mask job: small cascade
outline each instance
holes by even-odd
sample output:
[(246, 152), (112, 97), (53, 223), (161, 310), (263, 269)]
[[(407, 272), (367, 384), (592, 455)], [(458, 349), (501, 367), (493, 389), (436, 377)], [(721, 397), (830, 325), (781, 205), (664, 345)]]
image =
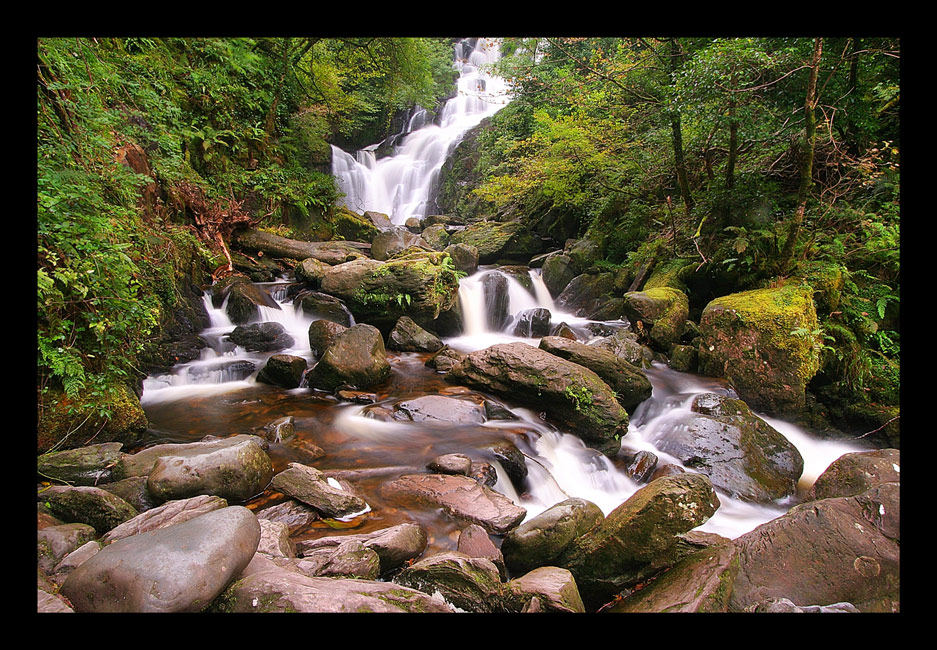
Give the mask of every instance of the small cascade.
[(457, 94), (443, 106), (438, 123), (429, 122), (426, 109), (416, 110), (408, 123), (406, 135), (398, 139), (392, 155), (377, 160), (375, 153), (378, 145), (371, 145), (353, 156), (332, 145), (332, 173), (345, 196), (341, 203), (359, 213), (369, 210), (386, 213), (394, 224), (403, 224), (410, 216), (425, 217), (431, 208), (431, 196), (443, 163), (468, 130), (499, 110), (510, 101), (504, 81), (485, 72), (483, 67), (500, 59), (499, 43), (492, 39), (465, 39), (454, 46), (454, 66), (459, 72)]

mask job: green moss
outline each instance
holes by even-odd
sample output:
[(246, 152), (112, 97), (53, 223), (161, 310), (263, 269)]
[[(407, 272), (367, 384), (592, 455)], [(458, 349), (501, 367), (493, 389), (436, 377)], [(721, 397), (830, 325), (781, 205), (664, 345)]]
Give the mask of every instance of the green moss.
[(657, 265), (654, 270), (645, 282), (642, 290), (646, 291), (658, 288), (667, 287), (673, 288), (685, 293), (689, 291), (684, 280), (692, 271), (695, 264), (682, 259), (672, 259)]

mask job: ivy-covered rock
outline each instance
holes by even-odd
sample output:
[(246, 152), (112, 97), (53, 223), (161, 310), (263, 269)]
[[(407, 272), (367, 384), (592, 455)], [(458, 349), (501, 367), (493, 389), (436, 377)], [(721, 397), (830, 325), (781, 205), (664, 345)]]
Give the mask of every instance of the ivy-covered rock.
[(674, 344), (679, 342), (689, 315), (689, 305), (686, 294), (676, 289), (665, 286), (638, 292), (629, 292), (624, 295), (624, 313), (633, 326), (640, 320), (643, 325), (643, 329), (647, 330), (651, 344), (661, 351), (668, 352)]
[(620, 438), (627, 433), (628, 414), (618, 402), (612, 389), (593, 371), (527, 344), (519, 343), (500, 344), (468, 354), (450, 370), (447, 379), (467, 384), (546, 411), (549, 416), (590, 445), (605, 453), (614, 454), (620, 447)]
[(773, 415), (791, 414), (803, 408), (805, 401), (805, 387), (819, 368), (818, 322), (810, 287), (792, 282), (781, 287), (755, 290), (732, 294), (711, 301), (703, 311), (700, 322), (699, 369), (702, 374), (728, 378), (740, 397), (754, 409)]

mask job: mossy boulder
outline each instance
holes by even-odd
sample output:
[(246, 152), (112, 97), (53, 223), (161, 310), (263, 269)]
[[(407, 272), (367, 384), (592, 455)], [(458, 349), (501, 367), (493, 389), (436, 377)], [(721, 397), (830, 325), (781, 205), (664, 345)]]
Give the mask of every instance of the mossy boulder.
[(614, 290), (615, 275), (611, 273), (600, 273), (598, 274), (582, 274), (573, 278), (556, 298), (555, 303), (560, 310), (574, 313), (577, 316), (590, 318), (611, 300), (617, 298), (611, 294)]
[(663, 352), (669, 352), (673, 345), (679, 343), (689, 315), (689, 305), (687, 297), (682, 291), (669, 287), (658, 287), (639, 292), (630, 292), (625, 294), (623, 312), (634, 327), (639, 320), (647, 331), (651, 345)]
[(594, 526), (604, 520), (604, 514), (598, 506), (591, 502), (578, 498), (571, 498), (556, 504), (526, 521), (505, 536), (500, 548), (506, 565), (513, 573), (525, 573), (539, 567), (551, 565), (572, 541), (585, 533)]
[(805, 387), (819, 368), (818, 322), (810, 286), (791, 282), (777, 288), (760, 289), (727, 295), (711, 301), (703, 311), (700, 322), (699, 371), (705, 375), (728, 378), (740, 396), (751, 408), (773, 415), (789, 415), (802, 409), (805, 403)]
[(686, 281), (697, 264), (683, 259), (672, 259), (656, 265), (644, 284), (641, 290), (646, 291), (657, 288), (669, 287), (687, 294), (688, 290)]
[(495, 345), (469, 354), (450, 370), (447, 379), (467, 384), (546, 411), (547, 415), (592, 446), (605, 453), (615, 454), (620, 446), (620, 438), (627, 433), (628, 414), (618, 402), (612, 389), (592, 370), (527, 344), (521, 342)]
[(450, 243), (474, 245), (478, 251), (480, 264), (491, 264), (501, 260), (525, 262), (541, 251), (543, 245), (540, 238), (527, 231), (526, 227), (519, 221), (504, 222), (482, 221), (471, 224), (464, 229), (453, 233), (450, 238)]
[(69, 449), (83, 446), (89, 443), (120, 442), (127, 446), (139, 443), (148, 425), (148, 421), (137, 396), (129, 386), (119, 383), (113, 385), (102, 397), (100, 406), (108, 411), (109, 415), (101, 415), (101, 411), (89, 405), (84, 405), (80, 399), (68, 397), (64, 392), (53, 389), (40, 396), (41, 415), (37, 424), (37, 446), (40, 454), (54, 448)]
[(361, 242), (370, 242), (381, 231), (370, 218), (356, 213), (344, 207), (339, 206), (334, 208), (330, 220), (333, 228), (334, 238)]
[(847, 453), (836, 459), (816, 480), (807, 497), (812, 500), (856, 495), (882, 483), (891, 482), (900, 482), (900, 453), (898, 449), (882, 449), (862, 452)]
[(572, 258), (564, 253), (558, 252), (549, 255), (543, 260), (542, 269), (542, 278), (551, 295), (555, 297), (559, 296), (570, 282), (577, 275), (572, 266)]
[(93, 527), (99, 535), (136, 516), (138, 512), (128, 503), (116, 495), (97, 487), (89, 486), (70, 487), (54, 485), (41, 490), (38, 496), (40, 502), (46, 506), (53, 516), (70, 523), (82, 523)]
[(442, 224), (434, 224), (425, 228), (421, 234), (422, 239), (434, 250), (441, 251), (445, 249), (449, 242), (450, 236), (446, 229), (446, 226)]
[(443, 251), (451, 257), (454, 268), (469, 275), (474, 274), (477, 270), (479, 259), (477, 247), (467, 244), (457, 243), (455, 244), (449, 244)]
[(395, 583), (431, 594), (438, 593), (448, 602), (466, 612), (491, 613), (502, 611), (502, 584), (497, 566), (490, 560), (485, 558), (471, 557), (457, 551), (447, 551), (422, 559), (403, 569), (394, 579)]
[(323, 279), (321, 291), (341, 298), (354, 315), (357, 322), (370, 324), (388, 332), (401, 316), (407, 315), (422, 327), (434, 329), (433, 322), (442, 314), (452, 309), (458, 300), (459, 279), (449, 257), (444, 252), (414, 251), (399, 255), (384, 262), (373, 260), (361, 260), (332, 267)]
[(37, 460), (37, 471), (40, 479), (60, 481), (80, 485), (95, 485), (120, 480), (122, 476), (119, 462), (124, 455), (121, 451), (122, 443), (113, 442), (91, 445), (74, 449), (52, 452), (40, 455)]
[(373, 238), (371, 250), (371, 255), (375, 260), (385, 261), (407, 249), (413, 247), (423, 248), (429, 250), (433, 248), (419, 235), (415, 235), (405, 228), (401, 227), (396, 227), (391, 230), (382, 231)]
[(310, 257), (297, 263), (294, 268), (294, 276), (297, 281), (305, 284), (311, 288), (316, 289), (320, 287), (322, 278), (330, 267), (330, 265), (315, 258)]
[(841, 265), (834, 263), (815, 261), (808, 264), (801, 273), (801, 277), (814, 289), (814, 299), (818, 313), (827, 314), (838, 309), (845, 284), (845, 268)]
[(548, 612), (581, 613), (586, 611), (578, 590), (574, 576), (568, 570), (551, 566), (537, 568), (504, 584), (502, 598), (504, 609), (510, 612)]

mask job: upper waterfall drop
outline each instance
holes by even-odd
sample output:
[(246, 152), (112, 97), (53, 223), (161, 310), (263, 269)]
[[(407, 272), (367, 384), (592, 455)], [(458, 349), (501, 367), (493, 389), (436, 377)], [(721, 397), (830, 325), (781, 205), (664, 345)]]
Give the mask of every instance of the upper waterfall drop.
[(332, 172), (339, 188), (346, 196), (339, 203), (359, 213), (370, 210), (387, 214), (395, 225), (402, 225), (410, 216), (425, 217), (430, 209), (432, 191), (445, 160), (467, 131), (505, 106), (510, 100), (505, 81), (488, 73), (484, 67), (500, 59), (500, 40), (480, 38), (473, 48), (468, 38), (454, 44), (454, 68), (459, 71), (456, 95), (447, 101), (440, 113), (438, 123), (426, 123), (426, 110), (417, 111), (411, 119), (407, 132), (390, 156), (378, 159), (374, 155), (375, 144), (367, 147), (354, 156), (332, 145)]

